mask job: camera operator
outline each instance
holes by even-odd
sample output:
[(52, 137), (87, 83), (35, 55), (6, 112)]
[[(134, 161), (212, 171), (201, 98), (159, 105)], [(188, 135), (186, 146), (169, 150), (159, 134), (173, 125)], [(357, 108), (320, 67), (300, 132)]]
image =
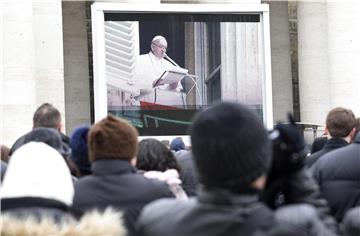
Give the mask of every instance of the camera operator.
[[(191, 128), (191, 138), (194, 161), (198, 171), (198, 175), (202, 188), (196, 197), (186, 201), (180, 201), (169, 199), (162, 199), (152, 203), (145, 207), (139, 219), (138, 226), (138, 235), (297, 235), (329, 236), (336, 235), (336, 223), (326, 212), (326, 203), (318, 198), (318, 193), (315, 183), (303, 168), (304, 142), (294, 125), (280, 125), (276, 127), (280, 141), (280, 152), (275, 154), (273, 165), (271, 161), (271, 147), (267, 132), (258, 116), (246, 107), (240, 104), (225, 102), (214, 106), (200, 113), (195, 119)], [(263, 191), (265, 202), (271, 203), (276, 200), (280, 192), (284, 196), (283, 207), (273, 210), (258, 199)], [(269, 180), (265, 186), (268, 174)]]
[[(267, 183), (262, 195), (262, 199), (270, 207), (276, 210), (277, 218), (297, 225), (306, 228), (312, 232), (318, 231), (313, 235), (333, 235), (329, 232), (335, 233), (339, 231), (334, 218), (330, 214), (330, 210), (326, 201), (321, 197), (318, 185), (307, 167), (305, 167), (305, 159), (309, 152), (302, 136), (291, 115), (289, 113), (289, 123), (278, 123), (270, 133), (270, 139), (272, 142), (272, 152), (273, 156), (272, 165), (268, 177)], [(328, 231), (328, 233), (320, 233)]]

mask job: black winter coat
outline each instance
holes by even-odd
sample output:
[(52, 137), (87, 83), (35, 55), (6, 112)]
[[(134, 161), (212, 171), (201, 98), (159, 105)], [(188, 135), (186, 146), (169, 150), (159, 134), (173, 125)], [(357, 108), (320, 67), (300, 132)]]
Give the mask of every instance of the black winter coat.
[[(235, 195), (225, 190), (200, 191), (198, 197), (194, 198), (188, 201), (178, 201), (169, 199), (165, 199), (154, 202), (145, 207), (139, 219), (138, 226), (138, 235), (154, 236), (157, 235), (191, 235), (195, 236), (210, 235), (244, 235), (248, 236), (253, 235), (281, 236), (289, 235), (304, 236), (333, 235), (332, 231), (328, 231), (317, 215), (315, 208), (309, 205), (306, 207), (293, 207), (289, 210), (284, 207), (278, 215), (263, 203), (259, 201), (257, 195)], [(298, 224), (294, 225), (295, 220), (293, 219), (296, 214)], [(287, 221), (285, 217), (292, 218)]]
[(321, 157), (313, 167), (313, 174), (319, 185), (322, 193), (324, 197), (328, 202), (332, 212), (337, 220), (341, 221), (344, 215), (347, 210), (360, 204), (360, 134), (356, 136), (354, 143), (347, 146), (333, 151)]
[(319, 159), (319, 158), (327, 153), (337, 149), (345, 146), (349, 143), (342, 138), (330, 138), (332, 139), (328, 139), (326, 143), (322, 149), (310, 155), (306, 160), (306, 164), (309, 168), (313, 166)]
[(360, 206), (358, 206), (347, 211), (344, 217), (343, 221), (341, 225), (342, 232), (344, 236), (359, 236), (360, 234)]
[(92, 174), (79, 179), (75, 184), (75, 193), (73, 205), (74, 209), (83, 212), (90, 209), (105, 209), (108, 205), (124, 212), (124, 216), (125, 224), (128, 230), (128, 235), (134, 235), (135, 228), (135, 223), (143, 207), (144, 206), (154, 200), (167, 197), (174, 197), (166, 183), (155, 180), (146, 179), (143, 175), (137, 173), (136, 169), (127, 161), (123, 160), (97, 160), (92, 165)]
[(188, 152), (178, 156), (176, 154), (175, 156), (180, 166), (180, 178), (182, 182), (182, 186), (184, 190), (188, 196), (196, 196), (199, 184), (197, 172), (193, 158), (192, 154), (189, 150)]

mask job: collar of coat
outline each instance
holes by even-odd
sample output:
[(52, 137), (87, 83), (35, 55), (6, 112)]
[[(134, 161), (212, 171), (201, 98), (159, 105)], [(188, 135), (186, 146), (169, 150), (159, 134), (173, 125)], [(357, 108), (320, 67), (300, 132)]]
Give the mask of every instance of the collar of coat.
[(20, 219), (5, 213), (2, 213), (1, 218), (2, 222), (1, 233), (2, 236), (17, 235), (27, 236), (34, 235), (47, 235), (66, 236), (70, 235), (74, 236), (95, 235), (109, 235), (125, 236), (126, 234), (125, 228), (122, 224), (120, 213), (109, 208), (101, 213), (96, 211), (88, 212), (78, 220), (70, 217), (65, 221), (60, 224), (57, 223), (52, 219), (45, 217), (39, 220), (37, 220), (30, 215), (28, 217)]
[(259, 202), (259, 198), (258, 194), (235, 194), (228, 190), (215, 188), (202, 188), (199, 192), (198, 199), (200, 202), (209, 203), (217, 205), (250, 205), (250, 204)]
[(108, 175), (119, 175), (124, 174), (137, 173), (136, 169), (133, 167), (129, 161), (125, 160), (115, 159), (117, 160), (111, 159), (103, 159), (99, 160), (96, 160), (96, 161), (92, 163), (92, 171), (93, 175), (103, 176)]
[(12, 210), (10, 209), (21, 208), (36, 207), (51, 208), (58, 209), (64, 211), (68, 211), (69, 209), (67, 205), (59, 201), (51, 199), (40, 198), (36, 197), (21, 197), (17, 198), (7, 198), (1, 199), (1, 211)]
[(341, 147), (343, 147), (349, 144), (344, 138), (338, 137), (334, 137), (329, 139), (328, 140), (325, 145), (323, 149), (326, 150), (330, 150), (337, 149)]

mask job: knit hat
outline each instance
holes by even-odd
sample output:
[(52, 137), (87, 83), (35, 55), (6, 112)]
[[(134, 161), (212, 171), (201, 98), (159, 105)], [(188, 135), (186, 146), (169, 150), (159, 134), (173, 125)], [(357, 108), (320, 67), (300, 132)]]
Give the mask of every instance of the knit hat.
[(176, 152), (181, 150), (185, 150), (185, 144), (182, 139), (181, 137), (177, 137), (173, 139), (170, 144), (170, 149)]
[(130, 160), (135, 157), (137, 151), (138, 141), (138, 131), (129, 123), (126, 120), (118, 118), (112, 115), (108, 115), (107, 117), (96, 123), (91, 127), (88, 136), (89, 158), (91, 162), (102, 159), (121, 159)]
[(90, 128), (89, 126), (82, 126), (77, 128), (76, 128), (73, 133), (70, 140), (70, 144), (72, 152), (71, 153), (70, 159), (73, 160), (76, 165), (80, 171), (82, 173), (87, 174), (91, 173), (91, 165), (89, 159), (87, 142), (87, 138), (88, 132)]
[(204, 111), (197, 115), (191, 128), (191, 139), (194, 158), (199, 174), (199, 179), (205, 186), (221, 188), (230, 190), (234, 192), (246, 192), (252, 182), (259, 177), (267, 172), (270, 166), (270, 147), (267, 134), (262, 122), (256, 114), (243, 105), (235, 103), (226, 102), (214, 106)]
[(35, 197), (56, 200), (61, 202), (69, 206), (72, 204), (74, 193), (74, 189), (71, 175), (69, 169), (66, 164), (63, 157), (54, 149), (46, 144), (41, 142), (29, 142), (21, 147), (12, 155), (5, 174), (0, 193), (1, 199), (6, 198)]

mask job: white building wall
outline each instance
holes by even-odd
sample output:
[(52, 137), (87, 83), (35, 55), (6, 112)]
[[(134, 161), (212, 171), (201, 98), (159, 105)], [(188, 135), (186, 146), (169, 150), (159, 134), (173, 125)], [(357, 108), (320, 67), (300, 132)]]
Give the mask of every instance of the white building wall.
[(326, 114), (329, 109), (330, 105), (329, 76), (328, 73), (328, 49), (327, 24), (326, 3), (320, 2), (302, 2), (298, 4), (298, 49), (299, 71), (299, 85), (301, 121), (310, 123), (323, 124), (325, 119)]
[(309, 1), (298, 3), (299, 67), (300, 95), (301, 118), (303, 122), (308, 122), (322, 124), (324, 125), (327, 112), (331, 109), (337, 106), (341, 106), (349, 108), (353, 110), (357, 117), (360, 113), (359, 95), (360, 83), (358, 76), (358, 68), (360, 68), (360, 28), (358, 27), (360, 6), (360, 2), (355, 0), (349, 0), (345, 1)]
[(18, 137), (31, 130), (33, 113), (38, 106), (45, 102), (49, 102), (56, 106), (64, 117), (64, 91), (62, 45), (61, 0), (54, 0), (52, 1), (4, 1), (0, 2), (0, 13), (1, 23), (0, 37), (1, 59), (0, 63), (1, 85), (1, 138), (0, 143), (11, 146)]
[(360, 1), (356, 0), (348, 0), (346, 1), (342, 1), (328, 2), (327, 6), (328, 38), (329, 77), (330, 83), (330, 108), (338, 106), (343, 106), (352, 109), (358, 118), (360, 114), (360, 87), (359, 71), (360, 65), (360, 29), (359, 25), (360, 19)]

